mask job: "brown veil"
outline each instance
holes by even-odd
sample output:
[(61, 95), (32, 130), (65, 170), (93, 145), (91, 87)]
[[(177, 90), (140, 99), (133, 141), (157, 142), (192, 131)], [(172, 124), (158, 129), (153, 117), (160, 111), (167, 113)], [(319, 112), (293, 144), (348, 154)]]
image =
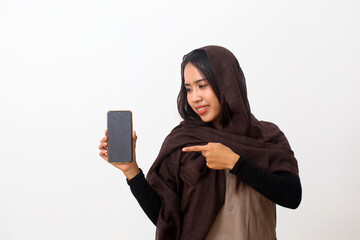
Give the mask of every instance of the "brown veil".
[(221, 93), (228, 103), (232, 114), (230, 122), (224, 129), (218, 130), (203, 124), (189, 125), (182, 123), (175, 127), (165, 140), (158, 156), (147, 174), (147, 179), (150, 185), (162, 197), (162, 205), (157, 223), (156, 239), (204, 239), (224, 202), (225, 192), (225, 179), (223, 170), (213, 170), (206, 167), (205, 159), (200, 153), (192, 152), (182, 152), (183, 146), (202, 145), (212, 142), (219, 142), (227, 146), (240, 155), (244, 157), (258, 167), (270, 172), (287, 171), (298, 177), (298, 171), (297, 162), (285, 136), (275, 124), (263, 121), (259, 121), (252, 115), (247, 97), (245, 78), (236, 58), (229, 50), (218, 46), (207, 46), (202, 48), (206, 53), (211, 63), (218, 81)]

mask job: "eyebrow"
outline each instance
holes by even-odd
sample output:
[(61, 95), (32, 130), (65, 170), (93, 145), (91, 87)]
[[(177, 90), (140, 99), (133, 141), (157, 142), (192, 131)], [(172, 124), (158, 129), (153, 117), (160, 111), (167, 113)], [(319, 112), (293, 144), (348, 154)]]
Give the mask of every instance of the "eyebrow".
[[(201, 82), (202, 81), (206, 81), (205, 77), (204, 79), (200, 79), (195, 81), (195, 83)], [(189, 86), (192, 84), (184, 83), (184, 86)]]

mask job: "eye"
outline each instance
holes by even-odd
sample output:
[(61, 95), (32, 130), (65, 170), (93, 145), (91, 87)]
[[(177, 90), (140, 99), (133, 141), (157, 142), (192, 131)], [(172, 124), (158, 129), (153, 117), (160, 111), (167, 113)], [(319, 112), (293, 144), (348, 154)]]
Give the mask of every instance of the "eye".
[(198, 86), (200, 87), (198, 88), (204, 88), (208, 86), (208, 84), (203, 84)]
[(186, 93), (187, 92), (191, 92), (191, 88), (185, 88)]

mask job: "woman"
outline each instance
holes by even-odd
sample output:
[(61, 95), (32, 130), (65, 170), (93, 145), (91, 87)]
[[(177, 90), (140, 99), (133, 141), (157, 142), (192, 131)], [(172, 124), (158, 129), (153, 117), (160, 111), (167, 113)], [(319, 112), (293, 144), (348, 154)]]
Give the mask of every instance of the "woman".
[[(229, 50), (218, 46), (208, 46), (193, 51), (184, 56), (181, 67), (182, 85), (178, 98), (178, 110), (184, 121), (174, 128), (165, 140), (158, 156), (149, 171), (146, 179), (136, 163), (135, 155), (136, 135), (133, 131), (134, 161), (126, 164), (111, 163), (123, 171), (134, 195), (147, 215), (157, 227), (156, 239), (276, 239), (276, 215), (275, 204), (294, 209), (301, 203), (301, 186), (298, 174), (297, 162), (285, 136), (275, 124), (257, 120), (251, 113), (247, 97), (245, 79), (237, 60)], [(107, 136), (100, 141), (100, 155), (107, 161)]]

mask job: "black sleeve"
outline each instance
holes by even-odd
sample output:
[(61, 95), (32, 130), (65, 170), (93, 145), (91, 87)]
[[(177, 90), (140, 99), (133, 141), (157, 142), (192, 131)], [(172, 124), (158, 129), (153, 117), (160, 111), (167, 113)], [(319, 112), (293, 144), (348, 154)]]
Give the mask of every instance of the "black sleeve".
[(161, 209), (162, 203), (160, 196), (154, 191), (148, 183), (141, 169), (140, 168), (140, 173), (130, 180), (127, 180), (127, 182), (130, 187), (131, 191), (137, 200), (143, 210), (149, 218), (153, 223), (155, 226), (157, 221), (160, 209)]
[[(237, 175), (241, 181), (250, 186), (275, 203), (285, 207), (294, 209), (298, 207), (301, 201), (302, 190), (300, 180), (288, 172), (283, 172), (271, 173), (261, 169), (253, 165), (243, 157), (241, 157), (230, 172)], [(143, 210), (152, 222), (156, 225), (160, 209), (162, 206), (162, 202), (160, 196), (151, 187), (148, 183), (141, 169), (140, 168), (140, 173), (130, 180), (126, 180), (133, 194)]]
[(257, 167), (252, 164), (244, 158), (240, 156), (240, 158), (231, 171), (230, 169), (230, 173), (236, 174), (241, 181), (250, 186), (267, 198), (277, 204), (287, 208), (296, 209), (299, 205), (301, 201), (302, 194), (302, 190), (300, 181), (297, 177), (292, 174), (288, 172), (279, 172), (271, 173)]

